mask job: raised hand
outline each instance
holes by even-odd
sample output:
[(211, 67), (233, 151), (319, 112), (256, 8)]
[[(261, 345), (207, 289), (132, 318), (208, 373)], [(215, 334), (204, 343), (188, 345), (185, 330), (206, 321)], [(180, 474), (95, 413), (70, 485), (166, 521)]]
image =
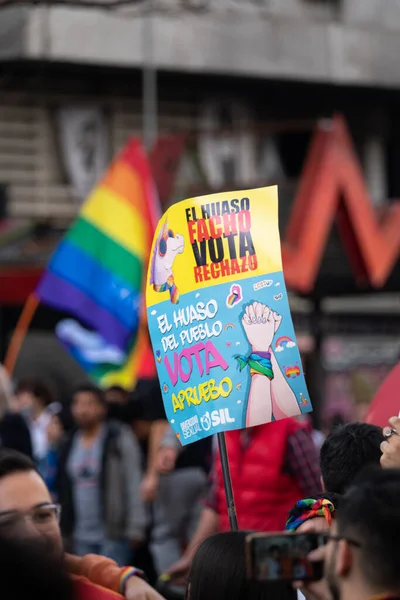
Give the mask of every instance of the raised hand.
[(278, 313), (274, 312), (264, 304), (258, 302), (254, 302), (247, 306), (244, 314), (242, 320), (243, 327), (253, 352), (268, 352), (275, 334), (280, 325), (282, 318)]
[(274, 322), (274, 326), (275, 334), (277, 331), (282, 321), (282, 316), (277, 313), (278, 312), (273, 312), (272, 314), (273, 316)]

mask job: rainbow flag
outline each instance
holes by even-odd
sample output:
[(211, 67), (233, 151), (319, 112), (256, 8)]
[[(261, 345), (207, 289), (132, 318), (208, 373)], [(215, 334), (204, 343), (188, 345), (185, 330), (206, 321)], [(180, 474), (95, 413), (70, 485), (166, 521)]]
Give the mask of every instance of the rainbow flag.
[(137, 372), (140, 350), (140, 343), (145, 337), (140, 326), (144, 313), (142, 293), (153, 234), (159, 217), (158, 202), (147, 159), (139, 141), (132, 138), (113, 162), (103, 178), (84, 203), (77, 218), (57, 248), (36, 290), (36, 295), (41, 302), (72, 316), (59, 322), (56, 329), (57, 336), (89, 375), (103, 385), (119, 384), (128, 387), (133, 386)]

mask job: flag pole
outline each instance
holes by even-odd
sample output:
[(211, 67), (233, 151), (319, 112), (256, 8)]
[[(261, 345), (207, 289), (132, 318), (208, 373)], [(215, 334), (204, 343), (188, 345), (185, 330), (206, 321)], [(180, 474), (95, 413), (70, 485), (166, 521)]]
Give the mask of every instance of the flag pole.
[(143, 127), (143, 143), (148, 153), (154, 144), (158, 131), (157, 113), (158, 115), (157, 102), (157, 71), (155, 63), (154, 50), (154, 8), (155, 10), (154, 0), (148, 0), (147, 14), (144, 15), (144, 19), (142, 31), (143, 43), (143, 93), (142, 97)]
[(227, 449), (226, 444), (225, 433), (223, 432), (217, 434), (219, 448), (221, 460), (222, 469), (228, 513), (230, 525), (232, 531), (238, 531), (238, 526), (236, 508), (233, 492)]
[(31, 323), (39, 304), (39, 300), (33, 292), (26, 301), (8, 346), (4, 362), (4, 366), (10, 377), (12, 377), (19, 354), (28, 329)]

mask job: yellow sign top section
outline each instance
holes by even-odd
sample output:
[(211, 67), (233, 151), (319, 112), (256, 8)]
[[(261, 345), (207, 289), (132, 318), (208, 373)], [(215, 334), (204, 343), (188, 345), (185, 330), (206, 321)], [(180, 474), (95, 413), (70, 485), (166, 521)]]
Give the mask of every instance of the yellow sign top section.
[(181, 295), (198, 289), (282, 270), (282, 264), (278, 222), (278, 195), (276, 186), (236, 192), (221, 193), (184, 200), (170, 207), (159, 221), (152, 245), (147, 282), (147, 306), (155, 305), (169, 298), (177, 300)]

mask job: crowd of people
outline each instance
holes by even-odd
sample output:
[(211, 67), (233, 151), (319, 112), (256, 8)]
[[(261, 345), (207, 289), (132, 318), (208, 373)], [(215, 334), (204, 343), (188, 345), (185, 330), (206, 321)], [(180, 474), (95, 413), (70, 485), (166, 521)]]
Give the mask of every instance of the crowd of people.
[(186, 545), (197, 527), (207, 486), (207, 479), (212, 457), (212, 440), (204, 440), (177, 453), (170, 443), (171, 433), (164, 411), (158, 381), (140, 380), (133, 395), (116, 386), (104, 391), (87, 382), (75, 389), (68, 406), (59, 403), (48, 383), (35, 377), (21, 380), (12, 385), (5, 371), (0, 370), (0, 447), (17, 451), (29, 458), (46, 485), (55, 506), (62, 507), (59, 520), (64, 549), (80, 557), (94, 554), (109, 558), (121, 568), (134, 563), (144, 568), (151, 582), (155, 583), (171, 564), (179, 560)]
[[(124, 597), (128, 600), (160, 600), (159, 592), (166, 596), (193, 600), (234, 599), (275, 600), (305, 596), (311, 600), (359, 600), (400, 598), (400, 571), (395, 546), (400, 527), (400, 509), (397, 502), (400, 490), (400, 419), (393, 419), (388, 430), (358, 422), (336, 426), (322, 442), (306, 419), (287, 419), (241, 431), (225, 433), (240, 532), (230, 531), (221, 462), (217, 445), (212, 437), (182, 448), (166, 420), (157, 381), (140, 381), (133, 395), (116, 386), (104, 392), (88, 382), (76, 388), (68, 406), (60, 404), (48, 384), (34, 377), (11, 384), (4, 370), (0, 370), (0, 559), (11, 599), (34, 593), (47, 598), (97, 600)], [(246, 564), (246, 537), (250, 532), (320, 533), (324, 541), (310, 556), (308, 560), (325, 563), (324, 577), (317, 581), (260, 582), (250, 578)]]

